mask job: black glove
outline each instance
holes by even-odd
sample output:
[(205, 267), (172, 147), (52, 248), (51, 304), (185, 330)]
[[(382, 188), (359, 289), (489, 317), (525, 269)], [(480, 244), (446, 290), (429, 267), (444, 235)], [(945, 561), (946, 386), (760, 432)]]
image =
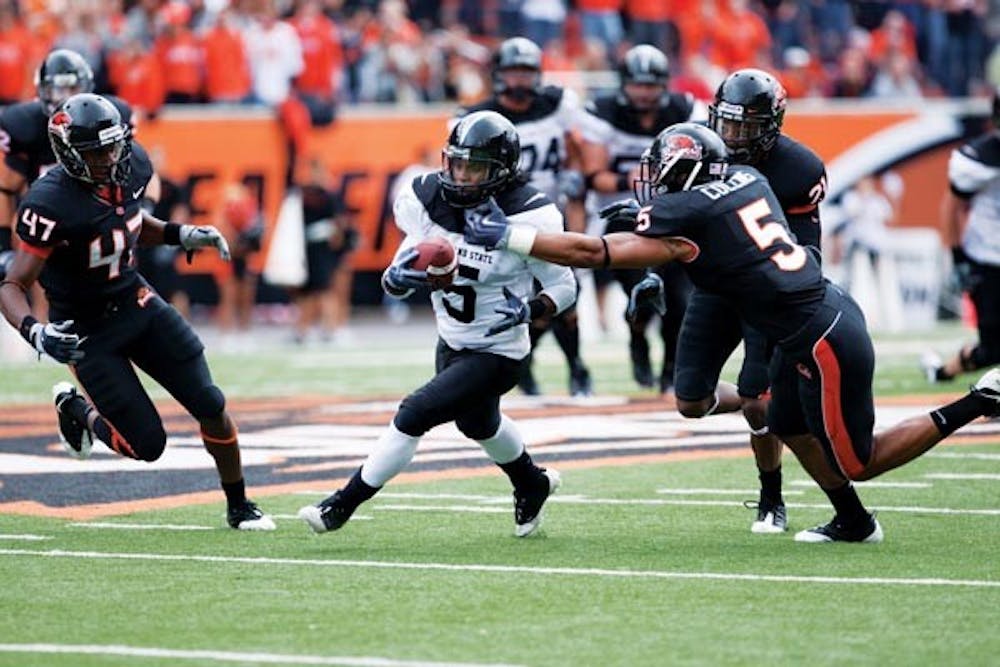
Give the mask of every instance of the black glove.
[(644, 307), (650, 307), (662, 317), (666, 312), (665, 295), (665, 287), (662, 279), (657, 273), (648, 272), (631, 290), (625, 316), (629, 322), (634, 322), (639, 310)]
[(613, 203), (601, 209), (599, 214), (606, 222), (606, 232), (630, 231), (634, 230), (636, 222), (641, 206), (635, 199), (625, 199)]
[(470, 244), (483, 246), (488, 250), (501, 249), (505, 248), (509, 237), (510, 227), (509, 220), (491, 196), (487, 201), (476, 208), (467, 216), (464, 231), (464, 239)]
[(38, 352), (47, 354), (58, 362), (63, 363), (73, 363), (84, 358), (85, 352), (78, 348), (83, 339), (71, 331), (74, 323), (73, 319), (59, 322), (51, 322), (47, 324), (37, 323), (33, 324), (28, 335), (28, 340)]
[(383, 274), (383, 283), (387, 290), (397, 295), (404, 293), (411, 289), (416, 289), (428, 286), (428, 276), (426, 271), (409, 268), (420, 254), (416, 247), (411, 247), (398, 258)]
[(530, 308), (526, 302), (512, 293), (507, 287), (503, 287), (503, 293), (506, 299), (506, 304), (495, 309), (495, 312), (503, 316), (501, 320), (489, 328), (485, 335), (488, 337), (501, 333), (515, 326), (529, 322), (531, 318), (530, 312)]

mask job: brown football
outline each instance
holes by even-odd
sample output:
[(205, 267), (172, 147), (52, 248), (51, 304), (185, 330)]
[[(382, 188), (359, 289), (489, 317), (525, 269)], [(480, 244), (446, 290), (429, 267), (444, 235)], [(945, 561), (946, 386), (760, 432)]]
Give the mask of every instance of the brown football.
[(412, 268), (427, 271), (429, 281), (432, 287), (436, 289), (450, 285), (453, 279), (458, 264), (456, 251), (452, 244), (444, 237), (432, 237), (422, 241), (415, 246), (419, 254), (412, 264)]

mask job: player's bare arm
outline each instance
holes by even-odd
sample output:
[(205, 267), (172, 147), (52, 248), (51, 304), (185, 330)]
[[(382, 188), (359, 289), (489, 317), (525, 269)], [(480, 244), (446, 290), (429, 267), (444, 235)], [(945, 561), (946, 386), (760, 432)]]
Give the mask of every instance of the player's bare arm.
[(0, 285), (0, 310), (9, 323), (16, 329), (20, 328), (25, 317), (31, 315), (31, 308), (27, 298), (27, 290), (36, 282), (45, 264), (45, 258), (26, 252), (20, 251), (16, 255), (8, 271), (7, 275)]
[(576, 233), (538, 233), (530, 247), (531, 256), (558, 264), (587, 268), (611, 267), (616, 268), (643, 268), (677, 260), (688, 259), (693, 251), (691, 245), (676, 239), (645, 237), (628, 232), (611, 233), (600, 238)]
[(26, 183), (24, 176), (11, 168), (0, 159), (0, 228), (11, 228), (17, 208), (17, 196), (23, 189)]

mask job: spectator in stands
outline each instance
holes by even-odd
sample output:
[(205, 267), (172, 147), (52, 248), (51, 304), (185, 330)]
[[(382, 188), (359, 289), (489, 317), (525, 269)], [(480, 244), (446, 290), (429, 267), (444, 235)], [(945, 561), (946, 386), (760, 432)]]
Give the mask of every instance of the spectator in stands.
[(153, 50), (163, 71), (167, 103), (179, 104), (184, 103), (193, 103), (201, 101), (202, 83), (204, 68), (203, 52), (200, 46), (199, 41), (188, 27), (191, 11), (188, 5), (178, 0), (172, 0), (162, 6), (157, 15), (158, 34)]
[(304, 68), (295, 82), (295, 89), (308, 109), (313, 126), (327, 125), (333, 120), (342, 76), (343, 56), (338, 30), (335, 23), (323, 15), (321, 3), (316, 0), (304, 0), (290, 21), (296, 30), (302, 46)]
[(808, 97), (823, 97), (825, 74), (819, 63), (815, 62), (810, 54), (804, 47), (789, 47), (784, 51), (782, 59), (784, 66), (778, 73), (778, 77), (785, 89), (788, 98), (792, 99)]
[[(679, 10), (678, 5), (692, 3), (683, 3), (679, 0), (671, 2), (664, 0), (625, 0), (625, 14), (629, 20), (629, 41), (633, 44), (651, 44), (667, 54), (669, 58), (676, 60), (680, 54), (680, 37), (677, 27), (671, 19)], [(607, 55), (613, 59), (618, 59), (617, 44), (607, 45)]]
[(767, 26), (761, 17), (750, 9), (748, 0), (728, 0), (723, 11), (719, 11), (719, 20), (711, 27), (711, 36), (713, 47), (712, 61), (729, 71), (747, 67), (756, 67), (767, 62), (768, 53), (771, 45), (771, 38)]
[(31, 81), (30, 64), (30, 38), (27, 31), (10, 4), (6, 2), (0, 4), (0, 107), (22, 101)]
[(985, 38), (982, 23), (987, 11), (987, 0), (944, 0), (948, 33), (946, 49), (947, 57), (947, 73), (944, 84), (949, 96), (963, 96), (971, 93), (970, 84), (975, 80), (982, 80), (982, 65), (985, 55), (983, 46)]
[(923, 96), (920, 85), (914, 73), (915, 60), (910, 59), (904, 52), (890, 52), (877, 69), (871, 85), (870, 93), (872, 97), (890, 100), (909, 100), (918, 99)]
[(140, 49), (144, 50), (152, 48), (156, 37), (156, 16), (161, 6), (165, 4), (165, 0), (139, 0), (126, 13), (125, 21), (124, 38), (138, 41)]
[(209, 102), (244, 103), (252, 100), (250, 67), (238, 17), (233, 9), (227, 8), (219, 13), (201, 41), (205, 71), (205, 96)]
[(840, 55), (838, 70), (833, 80), (830, 93), (832, 97), (838, 98), (851, 97), (860, 97), (867, 94), (872, 78), (865, 52), (858, 48), (848, 48)]
[(913, 62), (917, 61), (917, 48), (915, 32), (903, 14), (897, 10), (890, 10), (885, 15), (880, 26), (871, 32), (871, 38), (868, 49), (869, 58), (878, 63), (888, 59), (892, 54), (901, 53)]
[(252, 88), (256, 101), (274, 107), (285, 101), (291, 92), (293, 79), (301, 73), (304, 67), (301, 43), (295, 30), (289, 23), (278, 19), (274, 0), (249, 0), (245, 3), (250, 20), (244, 32), (244, 42), (247, 48), (252, 80)]
[(811, 32), (808, 15), (801, 3), (791, 0), (780, 0), (766, 3), (765, 21), (772, 39), (772, 46), (771, 59), (776, 64), (781, 64), (788, 49), (795, 47), (803, 49), (810, 44)]
[(241, 183), (231, 183), (225, 187), (218, 228), (227, 238), (231, 251), (232, 260), (230, 264), (221, 264), (217, 277), (219, 293), (219, 325), (222, 330), (230, 331), (235, 327), (246, 332), (250, 326), (259, 272), (254, 262), (254, 255), (260, 251), (264, 228), (256, 193)]
[(820, 58), (823, 63), (833, 63), (838, 61), (840, 55), (847, 45), (849, 33), (854, 26), (853, 14), (850, 0), (808, 0), (811, 19), (810, 23), (817, 32)]
[(594, 40), (602, 42), (608, 52), (613, 52), (624, 39), (624, 30), (621, 17), (621, 11), (624, 0), (576, 0), (575, 7), (579, 14), (583, 40)]
[(97, 7), (73, 4), (67, 7), (67, 11), (63, 15), (63, 23), (64, 31), (55, 41), (55, 46), (69, 49), (80, 54), (87, 62), (95, 74), (95, 81), (102, 79), (102, 71), (104, 67), (104, 48), (110, 37), (101, 25)]
[(521, 10), (522, 18), (524, 22), (524, 36), (531, 40), (544, 50), (550, 40), (561, 36), (567, 17), (567, 12), (564, 0), (531, 0), (524, 3)]
[(156, 116), (166, 98), (165, 83), (162, 68), (155, 54), (144, 49), (140, 39), (133, 37), (128, 37), (120, 49), (110, 54), (108, 59), (109, 81), (116, 95), (128, 102), (136, 110), (148, 117)]

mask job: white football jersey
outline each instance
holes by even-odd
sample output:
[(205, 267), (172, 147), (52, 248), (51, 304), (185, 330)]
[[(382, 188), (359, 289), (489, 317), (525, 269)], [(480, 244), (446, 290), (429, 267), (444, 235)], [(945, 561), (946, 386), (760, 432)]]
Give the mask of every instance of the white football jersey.
[(574, 91), (553, 86), (546, 86), (540, 93), (526, 112), (515, 113), (503, 108), (495, 98), (467, 108), (449, 123), (449, 131), (463, 115), (477, 111), (489, 110), (499, 113), (509, 120), (515, 126), (520, 140), (521, 152), (520, 169), (531, 176), (530, 185), (542, 191), (554, 202), (560, 201), (556, 178), (567, 159), (566, 134), (578, 129), (582, 116), (582, 110), (578, 96)]
[[(430, 293), (440, 338), (452, 349), (484, 351), (519, 360), (530, 352), (528, 325), (522, 324), (490, 337), (485, 335), (490, 327), (502, 320), (496, 309), (507, 304), (502, 289), (507, 288), (515, 295), (525, 300), (535, 297), (533, 282), (536, 278), (542, 287), (540, 294), (547, 294), (560, 313), (575, 302), (577, 288), (572, 269), (503, 250), (487, 251), (483, 246), (467, 244), (461, 231), (467, 211), (449, 206), (442, 200), (436, 173), (415, 178), (409, 186), (402, 189), (394, 204), (395, 223), (406, 236), (397, 253), (397, 257), (407, 249), (429, 237), (445, 237), (455, 248), (460, 262), (452, 286)], [(563, 228), (562, 214), (547, 196), (529, 186), (521, 186), (496, 196), (496, 200), (512, 224), (528, 224), (546, 232), (561, 232)]]
[(979, 263), (1000, 266), (1000, 137), (990, 134), (974, 140), (953, 151), (950, 158), (948, 168), (950, 184), (953, 192), (960, 196), (972, 199), (967, 223), (962, 238), (962, 248), (969, 257)]

